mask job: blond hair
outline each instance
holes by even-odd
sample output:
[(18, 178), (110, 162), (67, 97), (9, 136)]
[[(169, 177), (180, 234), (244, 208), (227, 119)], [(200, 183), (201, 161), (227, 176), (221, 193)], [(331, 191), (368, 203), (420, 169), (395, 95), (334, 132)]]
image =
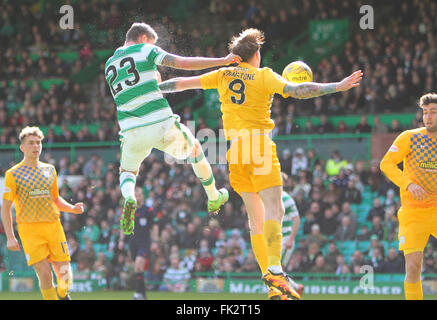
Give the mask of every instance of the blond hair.
[(44, 139), (44, 135), (42, 131), (38, 128), (40, 127), (33, 126), (33, 127), (26, 126), (26, 127), (22, 129), (19, 135), (19, 138), (20, 142), (24, 142), (23, 141), (27, 136), (31, 135), (39, 137), (42, 141)]
[(265, 40), (263, 32), (257, 29), (250, 28), (243, 31), (237, 36), (233, 36), (229, 44), (228, 43), (228, 48), (230, 52), (240, 56), (243, 62), (246, 62), (253, 57), (253, 56), (261, 47)]

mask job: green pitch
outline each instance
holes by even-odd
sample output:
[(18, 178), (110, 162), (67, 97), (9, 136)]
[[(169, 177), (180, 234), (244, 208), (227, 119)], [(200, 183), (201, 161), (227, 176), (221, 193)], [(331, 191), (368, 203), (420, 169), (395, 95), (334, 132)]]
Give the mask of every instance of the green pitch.
[[(149, 292), (147, 293), (149, 300), (253, 300), (266, 300), (267, 296), (263, 294), (242, 294), (220, 293), (185, 293), (181, 294), (177, 293), (159, 292)], [(303, 300), (402, 300), (405, 298), (401, 295), (317, 295), (310, 295), (308, 294), (303, 296)], [(131, 300), (133, 293), (132, 291), (101, 291), (103, 292), (81, 293), (74, 292), (70, 294), (71, 298), (75, 300)], [(42, 300), (41, 294), (38, 292), (0, 292), (0, 300)], [(437, 295), (425, 295), (424, 300), (437, 300)]]

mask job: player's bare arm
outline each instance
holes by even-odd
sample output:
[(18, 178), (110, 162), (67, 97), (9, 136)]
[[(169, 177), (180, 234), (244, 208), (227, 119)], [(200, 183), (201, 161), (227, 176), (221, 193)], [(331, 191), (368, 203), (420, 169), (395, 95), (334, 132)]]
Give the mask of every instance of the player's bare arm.
[(180, 92), (181, 91), (192, 89), (200, 89), (202, 88), (200, 80), (200, 76), (197, 76), (193, 77), (181, 77), (170, 79), (160, 83), (159, 86), (160, 90), (164, 93)]
[(289, 82), (287, 84), (284, 88), (284, 94), (288, 95), (295, 98), (302, 99), (307, 99), (321, 96), (337, 92), (346, 91), (352, 88), (359, 86), (362, 78), (363, 74), (361, 70), (360, 70), (353, 73), (339, 82), (333, 83), (323, 83), (309, 82), (297, 84)]
[(184, 57), (168, 53), (164, 57), (160, 65), (178, 69), (191, 70), (199, 70), (204, 69), (226, 65), (233, 63), (237, 63), (241, 61), (241, 58), (237, 55), (231, 53), (225, 57), (219, 58), (197, 57)]
[(14, 233), (11, 213), (12, 201), (4, 199), (3, 200), (1, 210), (1, 216), (3, 225), (7, 239), (7, 249), (9, 250), (16, 251), (20, 251), (20, 247)]
[(82, 214), (84, 210), (84, 206), (83, 203), (80, 202), (73, 205), (70, 204), (65, 200), (61, 197), (57, 197), (59, 198), (54, 199), (54, 202), (60, 211), (67, 212), (75, 214)]

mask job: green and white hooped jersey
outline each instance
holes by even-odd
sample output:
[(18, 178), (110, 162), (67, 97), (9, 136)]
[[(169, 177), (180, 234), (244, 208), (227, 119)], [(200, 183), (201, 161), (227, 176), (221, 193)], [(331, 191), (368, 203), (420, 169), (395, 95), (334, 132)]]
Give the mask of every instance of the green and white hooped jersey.
[(287, 193), (284, 190), (282, 194), (282, 200), (284, 205), (285, 211), (285, 212), (282, 224), (282, 232), (283, 238), (285, 238), (291, 235), (292, 230), (293, 218), (300, 215), (299, 214), (294, 199)]
[(167, 53), (163, 50), (155, 45), (142, 43), (116, 49), (113, 56), (108, 59), (105, 65), (105, 75), (117, 108), (117, 117), (121, 131), (122, 132), (139, 127), (154, 124), (168, 119), (174, 115), (167, 101), (163, 96), (158, 87), (158, 76), (157, 65), (160, 65), (162, 60)]

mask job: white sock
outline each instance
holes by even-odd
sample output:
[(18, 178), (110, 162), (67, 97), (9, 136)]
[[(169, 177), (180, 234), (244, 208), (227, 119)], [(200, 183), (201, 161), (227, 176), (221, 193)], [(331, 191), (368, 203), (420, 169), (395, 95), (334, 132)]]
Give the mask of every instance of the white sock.
[(293, 289), (297, 290), (298, 288), (298, 286), (296, 282), (290, 277), (288, 279), (289, 284), (293, 287)]
[(122, 195), (125, 199), (129, 197), (131, 197), (135, 199), (135, 194), (136, 176), (132, 173), (124, 171), (120, 175), (120, 187)]
[(209, 200), (217, 200), (219, 197), (219, 193), (215, 185), (215, 181), (210, 164), (204, 156), (203, 152), (197, 159), (190, 159), (195, 175), (199, 178), (207, 194)]
[(269, 266), (268, 269), (269, 270), (273, 273), (276, 274), (283, 273), (283, 271), (282, 266), (278, 265), (272, 265), (274, 266)]

